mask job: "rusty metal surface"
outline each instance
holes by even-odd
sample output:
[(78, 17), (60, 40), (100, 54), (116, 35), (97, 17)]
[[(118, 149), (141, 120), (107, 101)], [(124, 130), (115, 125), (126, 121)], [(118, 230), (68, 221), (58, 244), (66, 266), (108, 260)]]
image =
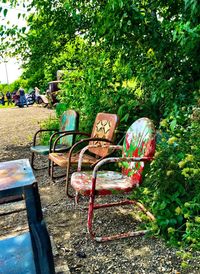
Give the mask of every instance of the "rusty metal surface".
[[(116, 114), (104, 113), (98, 113), (95, 120), (92, 132), (91, 137), (107, 139), (108, 140), (113, 141), (115, 137), (115, 131), (119, 122), (119, 119), (117, 115)], [(109, 149), (108, 147), (102, 148), (103, 147), (91, 148), (93, 147), (89, 148), (89, 151), (101, 157), (107, 156)], [(102, 145), (106, 144), (106, 143), (99, 141), (92, 141), (88, 144), (91, 145), (98, 145), (102, 146)]]

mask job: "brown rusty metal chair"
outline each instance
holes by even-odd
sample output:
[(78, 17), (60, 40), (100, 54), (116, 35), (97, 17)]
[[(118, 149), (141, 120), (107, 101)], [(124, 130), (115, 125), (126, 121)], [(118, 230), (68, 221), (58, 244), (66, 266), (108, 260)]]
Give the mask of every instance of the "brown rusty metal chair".
[[(119, 120), (118, 116), (116, 114), (104, 113), (98, 113), (96, 117), (91, 135), (83, 132), (74, 132), (75, 135), (85, 136), (91, 138), (86, 138), (74, 144), (68, 152), (63, 153), (53, 152), (49, 154), (50, 166), (50, 171), (51, 179), (53, 180), (62, 176), (54, 177), (54, 166), (59, 166), (66, 169), (67, 168), (67, 180), (68, 180), (71, 167), (78, 164), (80, 148), (78, 152), (77, 149), (83, 144), (88, 143), (91, 145), (101, 145), (107, 143), (112, 143), (114, 139), (115, 135), (115, 130), (118, 124)], [(100, 159), (104, 158), (108, 155), (110, 151), (108, 147), (103, 149), (98, 147), (89, 149), (89, 153), (85, 154), (83, 160), (83, 166), (94, 166)], [(70, 198), (71, 196), (67, 188), (67, 194)], [(55, 141), (54, 146), (55, 146), (59, 138)]]
[[(97, 163), (92, 171), (81, 171), (81, 167), (84, 160), (84, 154), (87, 149), (92, 149), (92, 144), (83, 149), (80, 155), (78, 166), (78, 172), (74, 172), (71, 177), (71, 186), (74, 190), (76, 194), (75, 197), (75, 202), (78, 203), (78, 195), (89, 196), (88, 219), (87, 228), (88, 226), (88, 231), (93, 239), (100, 242), (121, 238), (145, 234), (147, 230), (129, 232), (110, 236), (105, 236), (97, 237), (93, 231), (92, 227), (93, 225), (93, 213), (95, 209), (132, 204), (144, 212), (150, 220), (155, 220), (154, 216), (149, 212), (145, 208), (139, 201), (126, 199), (118, 202), (99, 204), (95, 203), (95, 196), (114, 195), (118, 194), (122, 195), (132, 191), (135, 187), (140, 185), (142, 181), (142, 173), (145, 163), (152, 160), (155, 150), (155, 129), (152, 121), (147, 118), (142, 118), (134, 122), (128, 130), (126, 134), (123, 146), (114, 146), (110, 145), (110, 148), (113, 148), (122, 150), (122, 157), (112, 157), (101, 160)], [(112, 162), (117, 163), (121, 163), (123, 172), (107, 171), (98, 170), (103, 166), (107, 165)]]
[[(71, 134), (65, 135), (64, 134), (72, 131), (76, 131), (78, 129), (79, 115), (76, 111), (72, 110), (66, 110), (62, 115), (60, 121), (60, 128), (59, 130), (53, 129), (41, 129), (36, 132), (33, 139), (33, 145), (30, 149), (32, 153), (31, 158), (31, 166), (34, 170), (39, 169), (34, 166), (35, 154), (45, 155), (48, 156), (48, 154), (52, 151), (53, 143), (55, 139), (55, 138), (59, 136), (59, 140), (54, 147), (54, 151), (61, 152), (69, 150), (74, 143), (75, 139), (75, 135)], [(49, 141), (49, 145), (38, 145), (36, 144), (38, 135), (43, 132), (51, 132), (54, 131), (54, 134), (52, 134)]]

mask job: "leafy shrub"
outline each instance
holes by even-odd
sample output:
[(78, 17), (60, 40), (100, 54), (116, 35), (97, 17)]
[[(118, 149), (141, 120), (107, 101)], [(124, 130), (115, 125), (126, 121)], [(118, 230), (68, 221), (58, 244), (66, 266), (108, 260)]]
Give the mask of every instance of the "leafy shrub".
[(200, 160), (200, 152), (199, 148), (200, 142), (200, 111), (197, 107), (189, 108), (183, 107), (161, 121), (160, 125), (159, 138), (157, 144), (157, 151), (155, 156), (155, 160), (151, 163), (150, 169), (146, 174), (144, 184), (136, 192), (133, 196), (138, 195), (148, 204), (156, 218), (156, 222), (151, 224), (151, 227), (155, 233), (162, 235), (169, 243), (184, 246), (189, 245), (194, 248), (200, 248)]
[(62, 113), (67, 110), (67, 104), (63, 103), (58, 103), (56, 106), (55, 112), (56, 110), (56, 115), (58, 118), (62, 116), (60, 115), (64, 114)]
[(44, 145), (48, 145), (49, 143), (50, 136), (54, 133), (53, 129), (59, 129), (59, 119), (57, 118), (52, 119), (51, 117), (46, 120), (44, 120), (40, 125), (42, 130), (43, 129), (52, 129), (52, 131), (44, 132), (43, 131), (40, 135), (40, 143)]

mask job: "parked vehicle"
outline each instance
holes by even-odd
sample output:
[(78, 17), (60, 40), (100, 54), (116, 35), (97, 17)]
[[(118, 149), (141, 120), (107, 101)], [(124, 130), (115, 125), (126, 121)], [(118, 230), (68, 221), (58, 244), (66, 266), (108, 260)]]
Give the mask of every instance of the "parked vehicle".
[(35, 103), (35, 92), (33, 91), (25, 95), (26, 97), (26, 98), (28, 105), (31, 105)]
[(43, 105), (45, 107), (49, 105), (49, 101), (46, 95), (39, 95), (37, 99), (37, 102), (35, 103)]
[(60, 88), (59, 87), (59, 83), (61, 83), (64, 81), (58, 80), (54, 81), (49, 82), (49, 89), (48, 91), (51, 102), (53, 105), (59, 102), (59, 100), (57, 96), (59, 92)]

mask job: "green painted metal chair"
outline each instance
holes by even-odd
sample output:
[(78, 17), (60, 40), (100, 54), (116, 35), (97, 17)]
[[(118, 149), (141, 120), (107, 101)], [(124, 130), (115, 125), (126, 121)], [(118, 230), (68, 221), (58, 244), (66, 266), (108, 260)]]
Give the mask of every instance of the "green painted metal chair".
[[(32, 153), (31, 158), (31, 167), (35, 170), (40, 169), (42, 168), (36, 168), (34, 164), (35, 156), (35, 154), (43, 155), (47, 157), (52, 150), (54, 139), (59, 136), (59, 142), (60, 143), (56, 144), (55, 151), (58, 152), (64, 152), (68, 150), (73, 145), (75, 140), (75, 135), (73, 134), (69, 135), (71, 134), (66, 135), (66, 133), (70, 133), (70, 131), (77, 131), (78, 127), (79, 119), (79, 115), (76, 111), (72, 110), (66, 110), (62, 115), (60, 121), (60, 128), (59, 130), (55, 129), (41, 129), (36, 132), (33, 139), (33, 145), (30, 149)], [(43, 132), (51, 132), (49, 131), (54, 131), (50, 138), (49, 143), (48, 145), (36, 145), (39, 134)]]

